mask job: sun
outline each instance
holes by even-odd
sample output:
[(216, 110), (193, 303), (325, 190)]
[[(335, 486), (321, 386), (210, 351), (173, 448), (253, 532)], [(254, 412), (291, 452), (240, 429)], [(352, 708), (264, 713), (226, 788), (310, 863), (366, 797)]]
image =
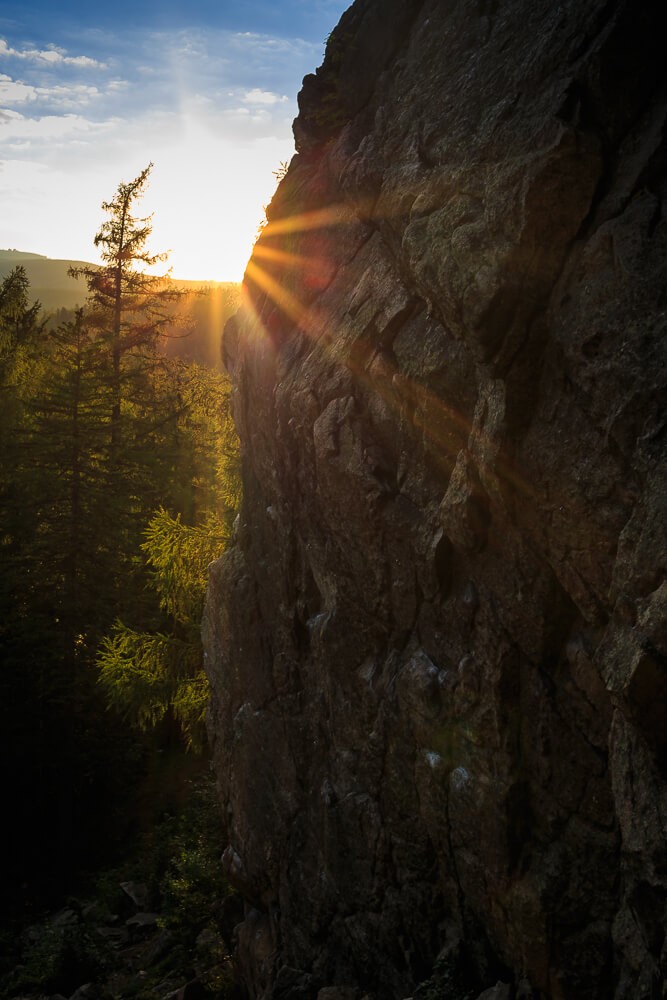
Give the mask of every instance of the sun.
[(169, 263), (174, 277), (195, 280), (241, 281), (263, 216), (263, 209), (270, 199), (276, 184), (274, 172), (281, 162), (292, 157), (291, 141), (281, 138), (264, 138), (242, 143), (215, 132), (196, 121), (189, 121), (184, 135), (175, 137), (178, 141), (165, 140), (163, 149), (155, 151), (153, 172), (143, 206), (153, 217), (152, 247), (169, 252)]

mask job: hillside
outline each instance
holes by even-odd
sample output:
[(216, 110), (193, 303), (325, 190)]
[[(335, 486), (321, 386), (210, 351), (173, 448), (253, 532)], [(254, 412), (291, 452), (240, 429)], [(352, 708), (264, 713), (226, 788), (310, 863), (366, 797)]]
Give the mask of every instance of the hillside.
[(20, 265), (24, 267), (31, 286), (31, 295), (39, 300), (46, 311), (56, 310), (60, 308), (73, 309), (78, 305), (82, 305), (85, 298), (85, 284), (69, 276), (67, 272), (70, 267), (83, 266), (88, 262), (49, 258), (45, 256), (14, 250), (0, 250), (0, 281), (16, 266)]
[[(220, 341), (224, 323), (237, 310), (240, 300), (240, 284), (228, 282), (210, 282), (173, 279), (174, 285), (187, 294), (182, 301), (174, 305), (174, 324), (173, 337), (162, 344), (167, 353), (216, 367), (220, 367)], [(70, 267), (90, 266), (89, 262), (53, 258), (31, 253), (10, 249), (0, 251), (0, 282), (17, 265), (24, 267), (30, 284), (30, 297), (40, 301), (45, 313), (54, 315), (54, 322), (59, 322), (62, 310), (70, 311), (84, 304), (87, 292), (85, 280), (72, 278), (68, 273)], [(191, 322), (192, 330), (188, 338), (180, 339), (179, 328), (186, 316)]]
[[(91, 266), (89, 262), (75, 260), (57, 259), (37, 254), (10, 249), (0, 249), (0, 280), (6, 276), (15, 266), (20, 265), (25, 268), (30, 283), (33, 296), (39, 299), (45, 309), (72, 308), (81, 304), (85, 298), (85, 283), (68, 275), (69, 267)], [(173, 279), (175, 285), (182, 290), (194, 290), (200, 288), (208, 288), (235, 287), (236, 283)]]

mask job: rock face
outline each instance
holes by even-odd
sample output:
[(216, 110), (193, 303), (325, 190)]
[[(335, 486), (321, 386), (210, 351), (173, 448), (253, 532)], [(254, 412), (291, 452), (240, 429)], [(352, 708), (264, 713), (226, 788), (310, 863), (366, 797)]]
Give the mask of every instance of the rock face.
[(357, 0), (331, 36), (323, 68), (304, 81), (295, 133), (298, 152), (278, 189), (246, 275), (247, 307), (226, 327), (225, 342), (244, 461), (244, 501), (233, 544), (212, 572), (204, 631), (213, 697), (210, 724), (227, 825), (226, 873), (248, 902), (236, 954), (250, 997), (292, 1000), (331, 996), (403, 998), (434, 973), (442, 997), (547, 997), (556, 1000), (647, 1000), (663, 996), (667, 977), (667, 582), (666, 356), (667, 350), (666, 79), (660, 3), (611, 0)]

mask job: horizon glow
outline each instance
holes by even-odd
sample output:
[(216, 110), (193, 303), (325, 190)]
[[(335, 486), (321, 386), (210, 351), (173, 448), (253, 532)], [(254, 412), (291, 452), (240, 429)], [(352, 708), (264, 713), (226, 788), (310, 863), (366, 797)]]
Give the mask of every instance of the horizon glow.
[(175, 278), (240, 282), (267, 204), (277, 183), (273, 171), (294, 155), (291, 127), (302, 77), (321, 63), (325, 39), (348, 4), (343, 0), (284, 0), (268, 9), (260, 0), (250, 0), (240, 12), (206, 0), (166, 5), (149, 2), (138, 12), (121, 0), (116, 24), (129, 17), (122, 31), (99, 20), (109, 15), (78, 2), (65, 3), (56, 14), (46, 0), (4, 4), (0, 21), (0, 246), (60, 259), (98, 261), (93, 239), (103, 219), (101, 202), (111, 199), (119, 183), (132, 180), (151, 160), (154, 164), (147, 193), (137, 207), (138, 215), (153, 215), (152, 252), (169, 252), (168, 264)]

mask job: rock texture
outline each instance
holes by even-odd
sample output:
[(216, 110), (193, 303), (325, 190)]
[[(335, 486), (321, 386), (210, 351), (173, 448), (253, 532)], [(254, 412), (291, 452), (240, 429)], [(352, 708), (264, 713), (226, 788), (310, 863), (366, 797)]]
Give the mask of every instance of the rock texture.
[(665, 361), (667, 348), (666, 79), (660, 3), (608, 0), (356, 0), (331, 37), (323, 67), (304, 81), (295, 133), (298, 151), (275, 196), (246, 275), (246, 308), (226, 327), (225, 342), (244, 461), (244, 502), (232, 547), (213, 568), (204, 629), (212, 697), (210, 724), (227, 825), (225, 871), (248, 903), (237, 933), (237, 957), (249, 996), (258, 998), (405, 997), (433, 976), (422, 996), (646, 1000), (665, 996), (667, 868), (667, 516)]

